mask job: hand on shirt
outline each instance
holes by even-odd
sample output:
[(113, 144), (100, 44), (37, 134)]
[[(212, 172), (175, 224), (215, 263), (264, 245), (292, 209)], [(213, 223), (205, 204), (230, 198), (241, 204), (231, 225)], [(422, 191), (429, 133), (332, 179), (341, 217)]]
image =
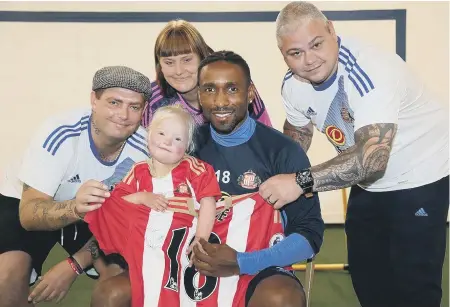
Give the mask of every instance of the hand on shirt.
[[(237, 259), (237, 251), (225, 244), (212, 244), (203, 239), (199, 239), (199, 243), (193, 246), (194, 255), (193, 258), (193, 263), (198, 271), (203, 275), (218, 277), (225, 277), (239, 275), (240, 271)], [(200, 245), (206, 253), (203, 253), (198, 246)]]
[(186, 255), (190, 256), (189, 257), (189, 267), (191, 267), (193, 263), (193, 259), (195, 255), (195, 253), (193, 249), (194, 246), (197, 246), (200, 251), (201, 252), (205, 254), (207, 254), (206, 253), (201, 244), (199, 242), (200, 240), (201, 239), (196, 237), (192, 243), (189, 246), (186, 251)]
[(297, 183), (296, 184), (295, 174), (281, 174), (272, 177), (267, 180), (260, 185), (259, 189), (259, 193), (269, 204), (273, 205), (274, 209), (279, 209), (288, 204), (292, 202), (297, 200), (303, 193), (303, 191)]
[(48, 302), (50, 301), (54, 301), (58, 303), (65, 297), (72, 284), (78, 276), (73, 270), (68, 262), (65, 260), (52, 267), (44, 276), (40, 277), (38, 282), (29, 296), (28, 301), (36, 304), (44, 301)]
[(156, 194), (149, 192), (143, 191), (145, 192), (139, 192), (125, 196), (122, 198), (125, 200), (132, 203), (140, 205), (144, 205), (152, 209), (153, 210), (160, 212), (164, 212), (166, 209), (168, 205), (168, 201), (164, 196), (160, 194)]
[(83, 217), (88, 212), (96, 210), (101, 207), (106, 198), (110, 196), (107, 186), (102, 183), (95, 180), (88, 180), (81, 186), (77, 192), (75, 199), (75, 213), (81, 217)]

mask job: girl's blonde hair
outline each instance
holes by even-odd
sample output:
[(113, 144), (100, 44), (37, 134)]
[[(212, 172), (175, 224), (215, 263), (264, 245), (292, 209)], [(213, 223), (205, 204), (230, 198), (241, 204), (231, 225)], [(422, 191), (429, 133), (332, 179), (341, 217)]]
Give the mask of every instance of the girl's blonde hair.
[(175, 116), (179, 118), (185, 125), (188, 132), (188, 143), (186, 153), (190, 154), (194, 152), (195, 148), (194, 140), (195, 126), (196, 128), (195, 122), (193, 118), (189, 112), (185, 110), (182, 106), (178, 105), (168, 105), (170, 106), (165, 106), (158, 108), (154, 114), (151, 122), (148, 128), (149, 136), (153, 128), (160, 124), (162, 121)]

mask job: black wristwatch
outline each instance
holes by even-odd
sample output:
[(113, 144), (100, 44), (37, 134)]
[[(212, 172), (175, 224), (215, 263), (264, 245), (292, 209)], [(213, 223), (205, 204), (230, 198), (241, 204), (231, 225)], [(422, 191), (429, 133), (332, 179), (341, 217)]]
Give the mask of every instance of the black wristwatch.
[(311, 173), (310, 169), (306, 169), (296, 172), (296, 177), (295, 175), (296, 182), (302, 189), (306, 198), (308, 198), (313, 196), (313, 192), (314, 180)]

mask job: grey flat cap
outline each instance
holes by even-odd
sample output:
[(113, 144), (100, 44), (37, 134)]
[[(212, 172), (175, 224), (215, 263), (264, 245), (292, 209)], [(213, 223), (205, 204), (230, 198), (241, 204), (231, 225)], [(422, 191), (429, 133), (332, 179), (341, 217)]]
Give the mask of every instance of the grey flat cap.
[(93, 91), (101, 89), (113, 88), (115, 87), (128, 89), (136, 92), (144, 94), (145, 100), (148, 101), (152, 95), (151, 84), (150, 79), (143, 74), (128, 67), (122, 66), (109, 66), (101, 69), (96, 72), (93, 79), (93, 84), (92, 89)]

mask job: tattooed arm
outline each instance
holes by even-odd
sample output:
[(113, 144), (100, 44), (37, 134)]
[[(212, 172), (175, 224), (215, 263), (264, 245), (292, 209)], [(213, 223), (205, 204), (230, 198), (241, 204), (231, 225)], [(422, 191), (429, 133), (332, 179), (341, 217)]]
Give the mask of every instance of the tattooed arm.
[(22, 226), (27, 230), (55, 230), (60, 229), (81, 219), (88, 212), (96, 210), (100, 208), (105, 199), (110, 196), (107, 187), (103, 183), (93, 180), (88, 180), (80, 187), (76, 195), (75, 199), (64, 201), (54, 201), (50, 196), (35, 189), (24, 183), (22, 195), (19, 208), (19, 215)]
[(311, 144), (312, 139), (313, 135), (313, 125), (310, 121), (306, 126), (301, 127), (297, 127), (292, 125), (286, 120), (285, 120), (283, 128), (283, 133), (288, 136), (290, 137), (295, 141), (302, 147), (305, 152), (307, 152)]
[(92, 237), (81, 249), (74, 254), (72, 255), (76, 260), (80, 266), (84, 269), (88, 267), (94, 263), (100, 256), (98, 246), (96, 241), (94, 237)]
[(79, 251), (72, 255), (84, 270), (92, 264), (100, 275), (104, 274), (107, 268), (107, 264), (105, 262), (103, 257), (101, 257), (100, 251), (97, 240), (93, 236)]
[(75, 208), (76, 204), (75, 200), (71, 200), (59, 202), (54, 201), (52, 197), (33, 188), (24, 183), (22, 196), (19, 207), (19, 211), (20, 221), (23, 227), (27, 230), (56, 230), (68, 225), (80, 219), (79, 217), (75, 212)]
[(355, 145), (351, 147), (336, 157), (324, 163), (312, 167), (311, 172), (314, 179), (314, 190), (318, 192), (341, 189), (349, 187), (362, 182), (368, 183), (373, 182), (382, 177), (386, 169), (394, 137), (397, 129), (397, 125), (388, 123), (374, 124), (362, 127), (355, 132)]
[[(92, 237), (92, 238), (85, 246), (90, 255), (90, 259), (92, 260), (92, 263), (96, 270), (99, 274), (101, 276), (107, 276), (108, 264), (105, 260), (104, 255), (101, 251), (99, 247), (99, 243), (95, 237)], [(79, 251), (82, 252), (82, 250)]]
[(88, 242), (88, 243), (86, 248), (89, 252), (91, 256), (94, 261), (98, 259), (100, 256), (100, 252), (99, 248), (98, 243), (94, 237)]

